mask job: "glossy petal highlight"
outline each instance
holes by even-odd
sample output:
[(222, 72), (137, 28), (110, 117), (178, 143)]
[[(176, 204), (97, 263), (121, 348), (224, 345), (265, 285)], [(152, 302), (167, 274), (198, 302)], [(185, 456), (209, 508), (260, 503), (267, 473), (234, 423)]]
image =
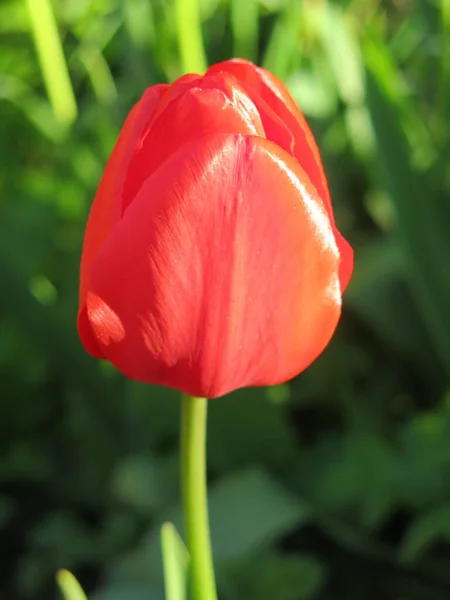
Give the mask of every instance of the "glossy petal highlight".
[[(340, 233), (336, 226), (328, 186), (317, 146), (311, 131), (304, 117), (284, 84), (264, 68), (257, 67), (250, 62), (242, 59), (234, 59), (213, 65), (207, 73), (215, 74), (223, 72), (233, 75), (245, 88), (260, 112), (262, 121), (270, 120), (270, 128), (266, 128), (266, 137), (280, 146), (295, 157), (306, 172), (310, 180), (316, 188), (319, 196), (324, 204), (334, 230), (341, 256), (340, 269), (340, 280), (342, 291), (346, 288), (353, 270), (353, 250)], [(288, 144), (285, 132), (286, 128), (290, 131), (293, 140)], [(276, 115), (276, 121), (272, 115)]]
[(171, 386), (193, 395), (216, 397), (243, 386), (272, 384), (287, 380), (305, 368), (326, 346), (339, 320), (341, 301), (338, 274), (339, 254), (329, 219), (306, 173), (294, 159), (273, 143), (255, 136), (213, 134), (183, 145), (160, 165), (147, 180), (101, 249), (92, 266), (83, 327), (88, 327), (102, 354), (130, 378)]

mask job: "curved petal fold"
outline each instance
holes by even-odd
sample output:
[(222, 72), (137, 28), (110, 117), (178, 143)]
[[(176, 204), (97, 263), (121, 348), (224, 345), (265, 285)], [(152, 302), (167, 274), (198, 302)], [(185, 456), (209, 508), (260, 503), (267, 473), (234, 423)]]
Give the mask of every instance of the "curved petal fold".
[[(327, 182), (318, 149), (313, 135), (303, 115), (285, 85), (277, 78), (268, 71), (253, 64), (243, 59), (233, 59), (211, 66), (207, 73), (216, 74), (223, 72), (231, 74), (240, 82), (254, 102), (260, 112), (263, 123), (268, 117), (273, 123), (273, 114), (277, 115), (277, 120), (269, 130), (266, 129), (266, 137), (275, 142), (295, 157), (307, 174), (310, 180), (315, 187), (326, 208), (334, 231), (341, 255), (340, 280), (342, 291), (344, 291), (349, 281), (353, 268), (353, 250), (337, 229)], [(291, 146), (287, 148), (285, 131), (286, 127), (291, 132), (293, 139)], [(279, 123), (283, 125), (279, 130)]]
[(121, 214), (122, 197), (130, 163), (140, 143), (143, 133), (151, 120), (161, 99), (169, 86), (162, 84), (147, 89), (138, 103), (134, 106), (124, 124), (104, 172), (91, 208), (85, 234), (80, 271), (80, 304), (84, 301), (92, 262), (106, 239), (120, 218)]
[(95, 259), (82, 312), (86, 317), (82, 327), (87, 326), (101, 353), (128, 377), (145, 382), (167, 385), (192, 395), (216, 397), (243, 386), (274, 384), (291, 378), (309, 365), (326, 346), (338, 322), (342, 303), (338, 277), (339, 253), (328, 216), (308, 175), (292, 157), (273, 143), (260, 137), (245, 135), (211, 133), (183, 145), (161, 164), (146, 181)]
[(215, 133), (239, 133), (264, 137), (264, 131), (258, 111), (235, 78), (226, 74), (220, 76), (198, 77), (190, 76), (176, 82), (165, 96), (153, 121), (146, 134), (139, 149), (131, 161), (124, 193), (122, 211), (132, 202), (144, 181), (173, 153), (184, 144), (189, 143), (203, 136)]

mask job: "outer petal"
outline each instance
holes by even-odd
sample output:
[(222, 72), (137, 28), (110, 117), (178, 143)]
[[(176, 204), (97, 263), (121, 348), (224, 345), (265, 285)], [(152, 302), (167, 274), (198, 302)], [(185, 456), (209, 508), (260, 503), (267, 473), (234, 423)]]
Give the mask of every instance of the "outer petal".
[[(331, 204), (327, 184), (318, 149), (313, 136), (301, 112), (284, 84), (267, 71), (244, 59), (234, 59), (213, 65), (207, 72), (211, 74), (224, 71), (235, 76), (244, 86), (251, 98), (257, 102), (257, 97), (263, 100), (272, 110), (276, 112), (292, 133), (295, 139), (295, 146), (292, 154), (297, 158), (321, 197), (325, 200), (328, 213), (332, 216)], [(287, 152), (290, 148), (284, 148)]]
[[(284, 84), (267, 70), (257, 67), (250, 62), (242, 59), (234, 59), (213, 65), (207, 72), (212, 74), (223, 71), (232, 74), (241, 82), (257, 106), (261, 113), (267, 112), (267, 106), (271, 114), (275, 113), (293, 135), (294, 142), (290, 148), (274, 136), (273, 129), (266, 131), (266, 137), (275, 142), (287, 151), (292, 152), (308, 175), (324, 203), (334, 230), (341, 256), (340, 271), (340, 280), (342, 291), (347, 287), (353, 268), (353, 250), (336, 228), (330, 195), (318, 148), (311, 131), (304, 117)], [(262, 102), (258, 102), (259, 95)]]
[[(92, 262), (111, 231), (120, 218), (121, 212), (121, 199), (127, 171), (130, 162), (145, 128), (151, 119), (161, 98), (168, 87), (167, 85), (156, 85), (146, 90), (140, 101), (132, 109), (122, 129), (103, 175), (93, 204), (90, 213), (84, 240), (80, 271), (80, 308), (84, 304)], [(83, 338), (86, 348), (90, 353), (98, 357), (102, 356), (97, 347), (94, 340), (90, 339), (90, 330), (84, 332)]]
[(239, 133), (264, 137), (264, 130), (257, 109), (234, 77), (224, 73), (207, 77), (186, 76), (175, 82), (165, 96), (140, 148), (131, 162), (123, 194), (123, 212), (134, 199), (144, 181), (174, 152), (184, 144), (189, 143), (202, 136), (217, 133)]
[(303, 370), (326, 346), (339, 320), (341, 299), (337, 273), (339, 256), (328, 218), (314, 188), (297, 162), (274, 144), (261, 138), (236, 135), (213, 135), (182, 147), (149, 178), (102, 249), (93, 267), (87, 302), (86, 320), (105, 356), (127, 376), (142, 381), (167, 385), (193, 395), (216, 397), (243, 386), (274, 384), (288, 379)]

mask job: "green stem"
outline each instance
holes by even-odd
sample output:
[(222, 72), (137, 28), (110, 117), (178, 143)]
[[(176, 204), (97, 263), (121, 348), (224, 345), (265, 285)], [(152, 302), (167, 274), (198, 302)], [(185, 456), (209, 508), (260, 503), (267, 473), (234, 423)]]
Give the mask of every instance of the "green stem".
[[(449, 39), (450, 33), (450, 0), (441, 0), (441, 28), (442, 42), (441, 63), (442, 67), (441, 71), (441, 108), (443, 117), (445, 123), (445, 116), (450, 105), (448, 95), (448, 85), (450, 81), (450, 43)], [(446, 128), (443, 128), (444, 143), (447, 141)]]
[(207, 399), (183, 395), (182, 410), (181, 435), (182, 487), (185, 528), (188, 549), (190, 554), (190, 574), (192, 594), (192, 600), (217, 600), (213, 563), (210, 539), (207, 500), (206, 464), (206, 437)]
[(207, 67), (207, 63), (202, 34), (199, 4), (199, 0), (175, 0), (175, 8), (176, 30), (181, 58), (181, 62), (184, 73), (203, 73)]
[(57, 582), (64, 600), (88, 600), (81, 586), (75, 577), (72, 573), (64, 569), (59, 570), (56, 576)]
[(61, 121), (68, 124), (72, 123), (77, 114), (77, 107), (59, 35), (56, 21), (50, 0), (27, 0), (33, 35), (45, 85), (54, 111)]

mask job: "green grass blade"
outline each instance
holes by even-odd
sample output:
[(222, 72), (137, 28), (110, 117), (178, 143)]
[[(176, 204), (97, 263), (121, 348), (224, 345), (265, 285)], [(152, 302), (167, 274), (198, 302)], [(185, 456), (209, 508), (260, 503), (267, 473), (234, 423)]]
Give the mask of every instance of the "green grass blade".
[(436, 193), (432, 190), (424, 174), (413, 169), (411, 165), (411, 150), (401, 126), (401, 118), (397, 108), (391, 101), (387, 92), (383, 86), (383, 75), (379, 70), (375, 47), (367, 45), (365, 54), (367, 64), (366, 81), (367, 102), (374, 128), (378, 150), (377, 157), (382, 177), (396, 209), (398, 220), (398, 228), (408, 261), (410, 280), (415, 296), (436, 351), (446, 368), (450, 373), (450, 324), (448, 307), (450, 303), (450, 275), (447, 264), (450, 253), (450, 246), (445, 228), (445, 223)]
[(284, 80), (288, 77), (293, 56), (298, 54), (299, 30), (298, 24), (301, 16), (298, 5), (290, 4), (279, 15), (268, 40), (262, 61), (262, 66)]
[(447, 119), (450, 109), (450, 0), (441, 0), (441, 37), (442, 41), (441, 62), (441, 80), (440, 93), (441, 99), (442, 133), (444, 140), (444, 151), (446, 157), (450, 150), (450, 136), (447, 125)]
[(344, 11), (329, 2), (324, 10), (320, 12), (319, 31), (330, 68), (334, 75), (338, 91), (343, 101), (349, 105), (359, 105), (363, 97), (363, 72), (360, 58), (359, 45), (355, 33), (355, 28), (351, 27), (345, 17)]
[(153, 10), (154, 12), (153, 4), (147, 0), (123, 0), (122, 4), (124, 20), (124, 24), (131, 38), (134, 47), (141, 49), (148, 49), (156, 43), (157, 35), (154, 19)]
[(233, 33), (233, 56), (243, 58), (256, 62), (258, 57), (258, 12), (259, 6), (257, 0), (246, 0), (246, 3), (241, 0), (230, 0), (231, 20), (231, 25)]
[(27, 0), (33, 35), (44, 81), (51, 104), (55, 113), (61, 121), (67, 124), (71, 124), (77, 116), (77, 106), (64, 55), (55, 17), (49, 0)]
[(175, 8), (176, 30), (178, 41), (182, 68), (184, 73), (194, 72), (195, 73), (203, 73), (207, 67), (207, 62), (202, 31), (200, 13), (199, 0), (175, 0), (174, 6)]
[(161, 529), (161, 543), (163, 559), (163, 565), (165, 584), (166, 600), (186, 600), (187, 596), (187, 576), (188, 552), (176, 530), (172, 523), (164, 523)]
[(450, 0), (441, 0), (441, 23), (442, 45), (442, 54), (441, 54), (443, 78), (443, 87), (445, 88), (446, 83), (450, 81)]
[(63, 569), (58, 572), (56, 578), (59, 587), (64, 600), (87, 600), (87, 597), (84, 592), (79, 583), (73, 574), (67, 570)]
[(117, 99), (117, 91), (114, 79), (108, 64), (100, 50), (96, 47), (85, 45), (80, 45), (77, 52), (80, 61), (83, 65), (91, 81), (94, 92), (100, 103), (109, 104), (113, 102)]

